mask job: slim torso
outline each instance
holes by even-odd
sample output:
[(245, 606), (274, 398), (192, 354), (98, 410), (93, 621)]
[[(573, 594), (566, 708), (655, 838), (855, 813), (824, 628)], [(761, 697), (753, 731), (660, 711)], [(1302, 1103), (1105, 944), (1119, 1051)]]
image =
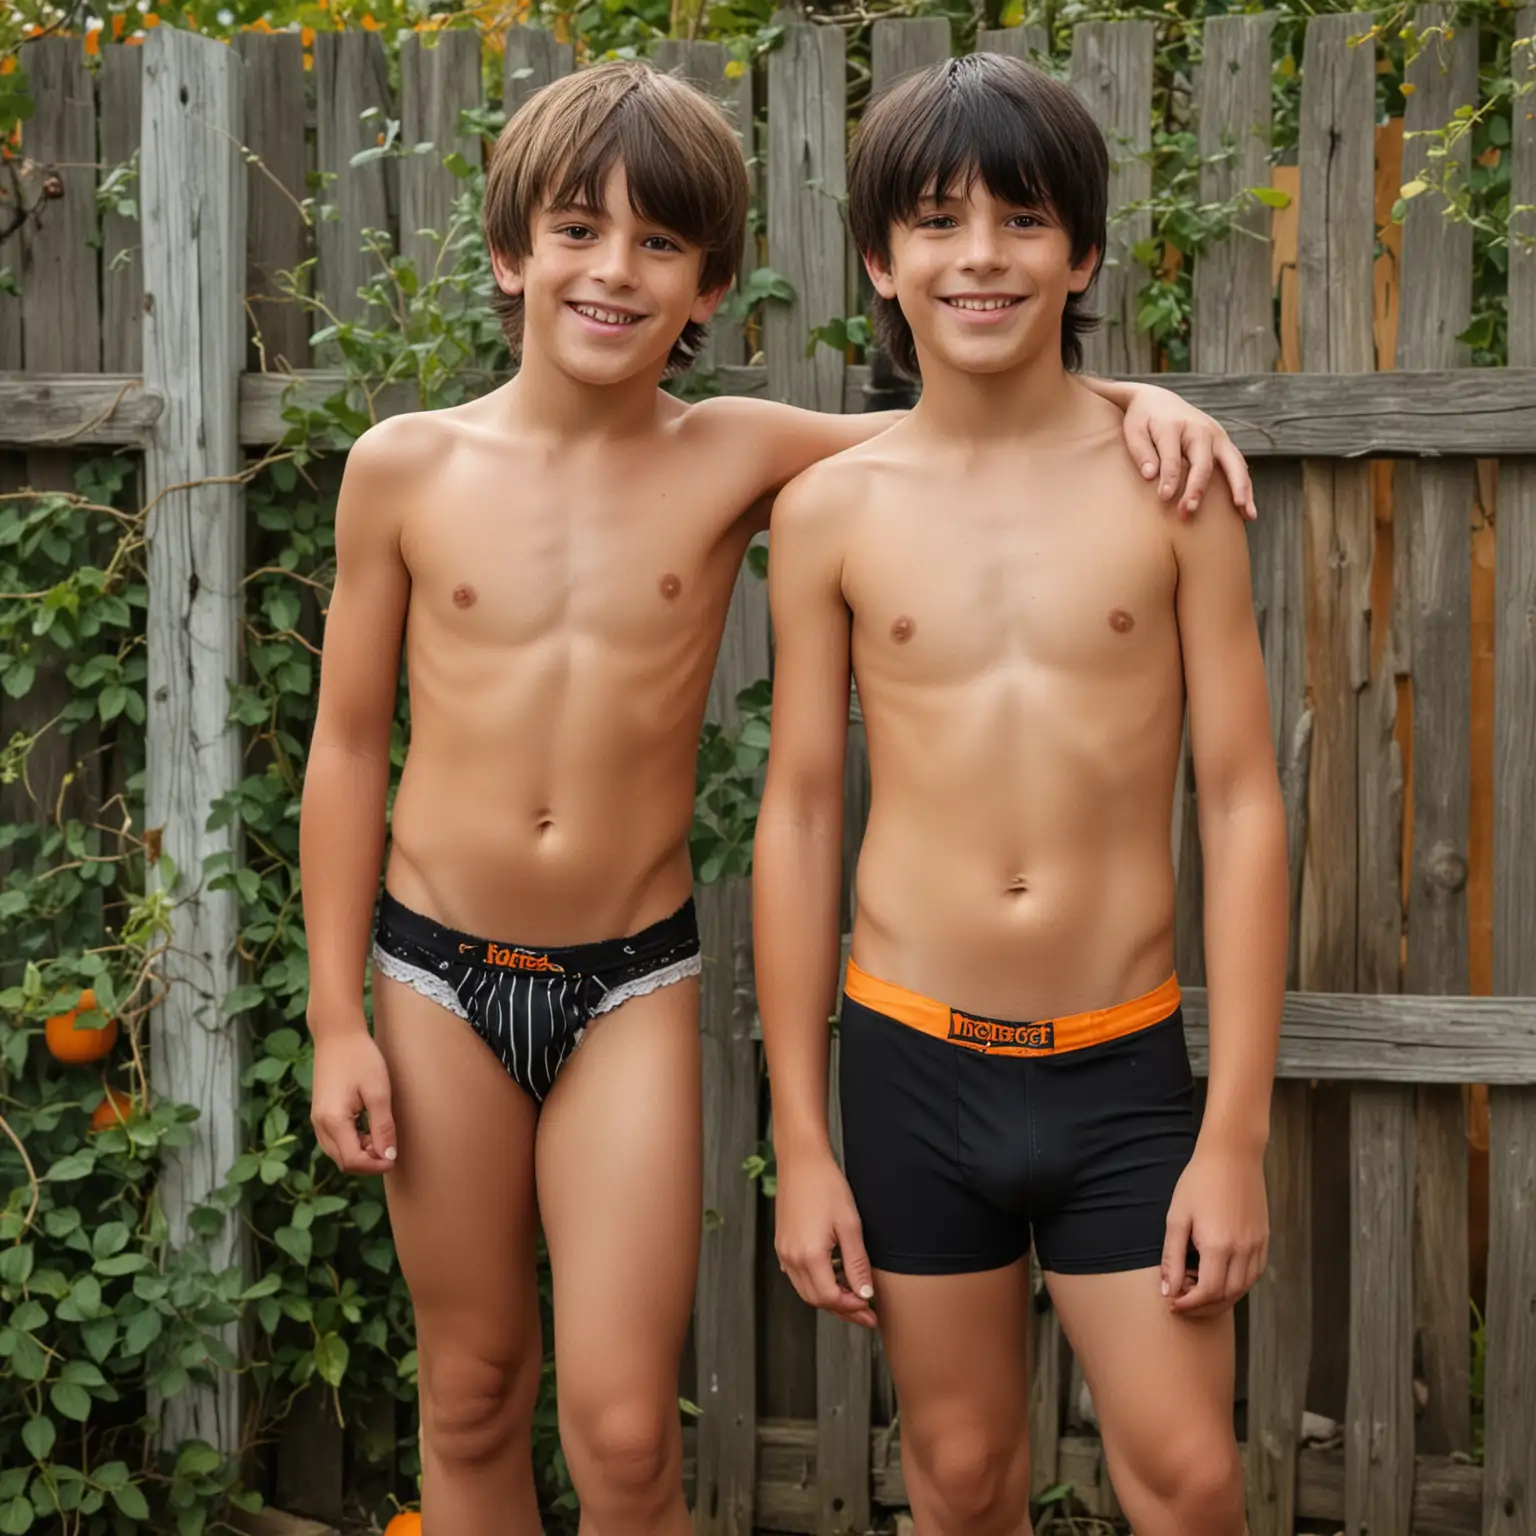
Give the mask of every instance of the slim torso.
[(687, 848), (697, 739), (721, 629), (748, 532), (712, 476), (690, 476), (682, 458), (691, 449), (678, 422), (616, 470), (612, 445), (557, 455), (539, 443), (478, 430), (472, 418), (443, 424), (445, 453), (433, 472), (432, 497), (406, 520), (400, 544), (411, 582), (405, 644), (411, 715), (408, 755), (393, 813), (387, 884), (398, 899), (455, 927), (529, 943), (570, 944), (631, 933), (676, 909), (692, 887)]
[(853, 616), (853, 663), (867, 725), (874, 801), (858, 869), (854, 956), (867, 971), (955, 1005), (1003, 1019), (1039, 1018), (1108, 1005), (1152, 989), (1172, 970), (1173, 889), (1169, 812), (1180, 741), (1183, 683), (1174, 601), (1176, 570), (1164, 521), (1115, 437), (1032, 453), (1026, 471), (968, 472), (965, 502), (952, 501), (955, 465), (902, 460), (898, 445), (868, 447), (868, 497), (849, 523), (842, 587)]

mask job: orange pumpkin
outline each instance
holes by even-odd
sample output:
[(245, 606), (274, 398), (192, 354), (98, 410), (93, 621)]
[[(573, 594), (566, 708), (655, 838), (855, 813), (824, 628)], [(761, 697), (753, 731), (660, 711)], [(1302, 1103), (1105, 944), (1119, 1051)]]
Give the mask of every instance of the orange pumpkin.
[(97, 1132), (111, 1128), (127, 1121), (134, 1108), (134, 1101), (131, 1096), (114, 1088), (108, 1088), (106, 1097), (93, 1113), (90, 1122), (90, 1131)]
[(88, 1064), (102, 1059), (112, 1050), (118, 1035), (118, 1022), (112, 1019), (102, 1028), (81, 1028), (77, 1022), (79, 1015), (93, 1013), (96, 1008), (95, 993), (87, 988), (75, 1009), (48, 1019), (45, 1026), (45, 1043), (51, 1054), (61, 1062), (69, 1064)]
[(393, 1517), (385, 1529), (385, 1536), (422, 1536), (423, 1527), (421, 1514), (416, 1510), (402, 1511)]

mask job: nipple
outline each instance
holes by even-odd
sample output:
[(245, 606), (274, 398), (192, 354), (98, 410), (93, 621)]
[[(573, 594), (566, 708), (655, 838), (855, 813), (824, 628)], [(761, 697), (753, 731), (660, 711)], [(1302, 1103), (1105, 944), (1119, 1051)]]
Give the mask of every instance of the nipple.
[(1121, 608), (1115, 608), (1110, 612), (1108, 621), (1110, 626), (1115, 632), (1123, 634), (1133, 629), (1135, 624), (1135, 619), (1129, 612)]
[(916, 630), (916, 621), (909, 616), (901, 615), (891, 625), (891, 634), (897, 643), (904, 644), (910, 641)]
[(663, 598), (669, 601), (675, 600), (680, 594), (682, 590), (682, 581), (675, 573), (668, 573), (661, 578), (659, 585), (659, 589)]
[(452, 596), (454, 604), (462, 609), (466, 609), (474, 605), (477, 599), (477, 595), (474, 587), (467, 583), (462, 583), (455, 587)]

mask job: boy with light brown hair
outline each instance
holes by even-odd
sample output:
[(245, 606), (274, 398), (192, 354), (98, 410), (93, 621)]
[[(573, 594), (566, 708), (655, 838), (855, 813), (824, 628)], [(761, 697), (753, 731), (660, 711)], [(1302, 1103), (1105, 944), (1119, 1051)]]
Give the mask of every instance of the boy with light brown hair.
[[(431, 1536), (506, 1536), (540, 1527), (528, 1446), (543, 1358), (534, 1249), (542, 1226), (553, 1275), (561, 1439), (589, 1531), (684, 1535), (677, 1373), (695, 1282), (702, 1210), (697, 938), (688, 847), (697, 741), (725, 616), (743, 556), (774, 491), (816, 460), (873, 436), (894, 418), (823, 416), (760, 400), (719, 398), (688, 406), (657, 387), (689, 362), (737, 268), (749, 196), (743, 160), (726, 117), (699, 92), (638, 62), (584, 70), (537, 93), (505, 127), (490, 163), (484, 224), (518, 376), (480, 400), (379, 423), (352, 448), (337, 511), (337, 583), (328, 615), (319, 708), (304, 791), (302, 853), (315, 1055), (313, 1118), (322, 1144), (344, 1169), (381, 1174), (419, 1328), (425, 1526)], [(1137, 397), (1124, 429), (1150, 454), (1148, 434), (1189, 455), (1194, 500), (1217, 452), (1246, 496), (1247, 478), (1220, 430), (1161, 391)], [(411, 741), (394, 809), (382, 900), (391, 726), (402, 641), (411, 691)], [(362, 1006), (370, 939), (375, 969), (373, 1035)]]

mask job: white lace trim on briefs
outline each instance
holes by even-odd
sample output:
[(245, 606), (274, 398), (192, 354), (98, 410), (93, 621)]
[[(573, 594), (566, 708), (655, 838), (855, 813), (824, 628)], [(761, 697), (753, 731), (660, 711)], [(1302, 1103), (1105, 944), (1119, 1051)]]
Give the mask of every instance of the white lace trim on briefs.
[(390, 979), (405, 985), (467, 1022), (470, 1017), (455, 991), (446, 981), (427, 970), (404, 961), (388, 953), (375, 943), (372, 950), (373, 958), (380, 972)]
[(701, 956), (696, 954), (619, 985), (610, 990), (592, 1010), (592, 1018), (611, 1011), (630, 999), (648, 994), (692, 976), (701, 974), (702, 966)]

